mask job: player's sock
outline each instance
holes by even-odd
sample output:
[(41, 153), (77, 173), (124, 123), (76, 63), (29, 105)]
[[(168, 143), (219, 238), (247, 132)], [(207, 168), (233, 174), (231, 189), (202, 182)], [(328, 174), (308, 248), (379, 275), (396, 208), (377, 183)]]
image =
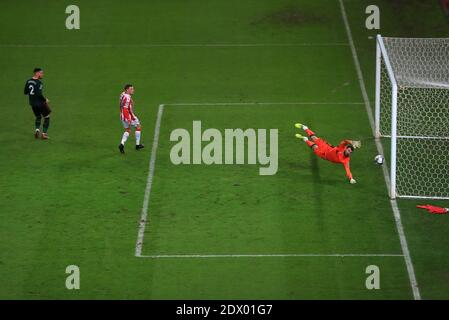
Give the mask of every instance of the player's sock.
[(43, 133), (47, 133), (48, 130), (50, 125), (50, 119), (49, 117), (45, 117), (44, 119), (43, 128)]
[(35, 128), (36, 130), (40, 130), (41, 122), (41, 117), (39, 116), (40, 117), (36, 117), (35, 120)]
[(308, 136), (310, 137), (315, 135), (315, 133), (311, 130), (309, 128), (305, 127), (304, 129)]
[(140, 145), (140, 143), (141, 131), (139, 130), (137, 130), (135, 131), (136, 145)]
[(314, 144), (315, 146), (315, 143), (309, 140), (305, 141), (309, 147), (313, 147)]
[(126, 130), (123, 134), (121, 142), (122, 146), (123, 145), (125, 144), (129, 136), (129, 132), (127, 131)]

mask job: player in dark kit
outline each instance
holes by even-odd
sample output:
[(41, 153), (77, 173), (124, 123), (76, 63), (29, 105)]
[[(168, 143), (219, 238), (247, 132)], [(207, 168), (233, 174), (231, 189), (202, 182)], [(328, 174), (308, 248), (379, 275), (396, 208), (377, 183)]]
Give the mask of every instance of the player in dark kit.
[(32, 108), (33, 112), (35, 116), (35, 133), (34, 135), (36, 139), (40, 137), (40, 128), (42, 116), (44, 119), (43, 128), (42, 139), (48, 139), (48, 134), (47, 134), (50, 123), (50, 116), (51, 110), (48, 104), (49, 100), (44, 97), (42, 93), (43, 89), (43, 84), (41, 80), (45, 74), (41, 68), (34, 68), (34, 76), (26, 82), (24, 90), (24, 94), (29, 96), (29, 103)]

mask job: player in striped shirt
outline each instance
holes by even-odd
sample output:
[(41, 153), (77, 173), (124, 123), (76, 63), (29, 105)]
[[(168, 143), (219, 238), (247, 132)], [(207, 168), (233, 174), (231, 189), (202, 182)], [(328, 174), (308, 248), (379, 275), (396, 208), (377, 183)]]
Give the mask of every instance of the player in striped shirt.
[(295, 127), (305, 130), (308, 137), (305, 137), (299, 134), (294, 135), (300, 139), (307, 143), (308, 146), (312, 148), (313, 152), (319, 157), (325, 160), (335, 163), (340, 163), (344, 166), (348, 179), (351, 184), (355, 184), (356, 182), (351, 173), (349, 164), (351, 155), (355, 148), (361, 147), (361, 141), (345, 140), (341, 141), (339, 145), (335, 147), (331, 145), (323, 139), (317, 137), (314, 132), (304, 125), (296, 122)]
[(136, 150), (139, 150), (145, 147), (140, 143), (141, 133), (141, 128), (139, 120), (136, 116), (133, 111), (133, 101), (131, 96), (134, 94), (134, 88), (131, 84), (127, 84), (124, 88), (124, 92), (121, 93), (120, 98), (120, 117), (125, 130), (123, 134), (119, 149), (122, 154), (124, 153), (124, 146), (129, 136), (131, 131), (131, 127), (135, 127)]

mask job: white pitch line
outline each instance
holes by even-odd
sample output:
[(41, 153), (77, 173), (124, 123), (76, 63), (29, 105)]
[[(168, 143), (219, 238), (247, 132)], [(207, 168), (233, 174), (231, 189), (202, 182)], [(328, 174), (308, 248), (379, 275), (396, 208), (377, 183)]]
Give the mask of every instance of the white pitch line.
[(166, 254), (162, 255), (140, 255), (141, 258), (160, 259), (188, 258), (253, 258), (276, 257), (343, 257), (341, 258), (348, 257), (403, 257), (403, 254)]
[(151, 152), (151, 156), (149, 164), (149, 170), (145, 192), (144, 196), (144, 200), (142, 208), (140, 221), (139, 224), (138, 233), (135, 250), (135, 256), (140, 257), (141, 255), (144, 237), (145, 227), (147, 222), (148, 210), (150, 198), (153, 179), (155, 166), (156, 156), (159, 138), (160, 126), (164, 108), (163, 104), (159, 105), (156, 123), (155, 126), (153, 143)]
[(222, 102), (215, 102), (205, 103), (201, 102), (199, 103), (166, 103), (166, 105), (175, 106), (237, 106), (246, 105), (250, 106), (259, 105), (363, 105), (363, 102), (228, 102), (230, 103)]
[[(401, 219), (400, 211), (395, 200), (390, 200), (390, 202), (393, 212), (403, 254), (406, 265), (411, 287), (413, 292), (414, 300), (421, 300), (420, 292), (416, 278), (414, 269), (409, 250)], [(346, 12), (344, 5), (343, 0), (339, 0), (342, 18), (344, 23), (356, 70), (362, 94), (365, 104), (371, 128), (374, 136), (375, 129), (371, 106), (368, 97), (358, 57), (354, 43)], [(383, 171), (385, 182), (389, 191), (390, 189), (389, 176), (384, 165)], [(383, 154), (383, 148), (379, 139), (375, 139), (377, 150), (380, 154)]]
[[(135, 256), (145, 258), (190, 258), (229, 257), (273, 257), (318, 256), (366, 256), (364, 255), (351, 255), (333, 254), (329, 255), (287, 254), (246, 254), (216, 255), (148, 255), (146, 256), (142, 255), (142, 251), (145, 229), (148, 218), (148, 211), (151, 194), (152, 184), (154, 173), (157, 149), (162, 116), (163, 115), (164, 105), (177, 106), (192, 106), (229, 105), (256, 105), (289, 104), (293, 105), (304, 104), (323, 104), (327, 105), (334, 104), (338, 105), (359, 104), (364, 104), (359, 102), (273, 102), (233, 102), (231, 103), (183, 103), (163, 104), (159, 105), (155, 127), (153, 143), (149, 165), (149, 170), (142, 209), (141, 213), (141, 217), (139, 222), (138, 233), (135, 249)], [(379, 255), (382, 256), (398, 256), (396, 255)], [(365, 255), (368, 256), (378, 256), (376, 255)]]
[(144, 44), (0, 44), (0, 47), (5, 48), (148, 48), (167, 47), (171, 48), (176, 47), (248, 47), (320, 47), (343, 46), (348, 46), (348, 43), (329, 42), (331, 43), (245, 43), (221, 43), (209, 44), (205, 43), (191, 44), (150, 44), (152, 43)]

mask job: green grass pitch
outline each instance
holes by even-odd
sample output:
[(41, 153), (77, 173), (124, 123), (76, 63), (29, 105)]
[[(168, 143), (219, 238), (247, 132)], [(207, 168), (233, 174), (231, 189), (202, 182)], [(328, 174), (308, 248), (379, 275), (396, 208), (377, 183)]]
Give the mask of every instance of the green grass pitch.
[[(77, 1), (81, 14), (81, 30), (66, 30), (66, 1), (26, 1), (2, 3), (0, 14), (0, 83), (4, 90), (1, 111), (4, 120), (0, 130), (0, 299), (414, 299), (382, 171), (372, 161), (376, 151), (338, 1), (328, 0), (126, 1)], [(191, 129), (193, 120), (201, 120), (204, 128), (271, 128), (279, 130), (279, 169), (275, 176), (259, 176), (257, 165), (173, 165), (170, 161), (170, 132), (177, 128)], [(449, 37), (449, 25), (437, 1), (344, 0), (370, 101), (374, 101), (375, 30), (365, 29), (365, 7), (376, 3), (381, 11), (381, 33), (386, 36)], [(423, 201), (397, 200), (422, 299), (449, 299), (449, 217), (432, 216), (414, 208)], [(342, 168), (317, 159), (303, 143), (295, 138), (295, 121), (307, 124), (333, 144), (345, 138), (363, 140), (363, 148), (352, 156), (351, 167), (358, 184), (348, 184)], [(45, 68), (44, 92), (53, 105), (49, 141), (33, 140), (33, 116), (21, 91), (34, 66)], [(118, 112), (118, 97), (125, 82), (135, 84), (135, 110), (142, 123), (144, 151), (134, 152), (132, 135), (128, 141), (125, 157), (117, 152), (122, 130)], [(141, 257), (135, 257), (137, 233), (143, 203), (158, 107), (164, 103), (149, 209)], [(73, 264), (81, 268), (81, 290), (65, 289), (66, 267)], [(366, 269), (370, 264), (380, 266), (381, 290), (365, 289)], [(212, 257), (150, 258), (155, 255), (228, 255)], [(447, 200), (431, 203), (449, 207)], [(325, 256), (329, 254), (343, 254), (356, 256)], [(268, 256), (234, 257), (247, 254)]]

